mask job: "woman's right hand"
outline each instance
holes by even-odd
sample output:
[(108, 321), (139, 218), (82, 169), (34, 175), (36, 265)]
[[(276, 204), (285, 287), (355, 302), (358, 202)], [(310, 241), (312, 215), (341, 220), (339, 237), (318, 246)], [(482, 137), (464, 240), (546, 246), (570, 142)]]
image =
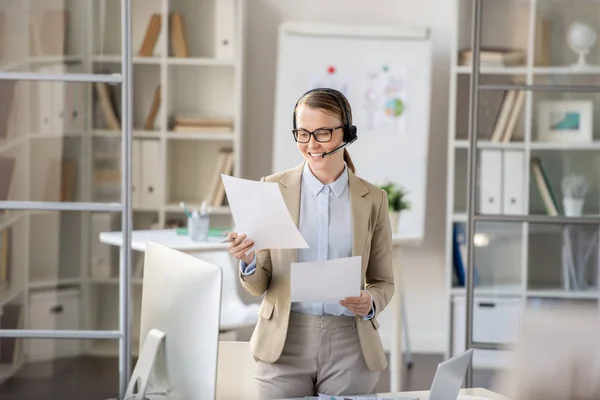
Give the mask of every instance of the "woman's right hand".
[(230, 232), (227, 238), (232, 240), (228, 245), (228, 249), (231, 255), (238, 259), (244, 261), (248, 265), (253, 261), (254, 257), (254, 251), (246, 254), (249, 249), (254, 245), (254, 241), (247, 238), (245, 234), (238, 235), (237, 232)]

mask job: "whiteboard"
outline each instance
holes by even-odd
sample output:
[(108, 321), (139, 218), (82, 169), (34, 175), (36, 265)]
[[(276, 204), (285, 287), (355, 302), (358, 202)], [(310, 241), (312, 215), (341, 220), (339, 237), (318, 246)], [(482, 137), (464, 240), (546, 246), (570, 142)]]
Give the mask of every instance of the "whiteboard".
[(398, 229), (398, 239), (421, 241), (424, 237), (430, 109), (430, 98), (432, 55), (431, 40), (427, 29), (400, 28), (385, 26), (348, 25), (295, 22), (286, 22), (279, 26), (273, 143), (272, 173), (296, 166), (303, 160), (291, 133), (294, 105), (304, 92), (315, 87), (333, 87), (345, 94), (351, 105), (354, 123), (357, 127), (358, 140), (347, 148), (356, 167), (356, 174), (374, 184), (381, 185), (390, 181), (403, 186), (409, 193), (411, 209), (402, 213)]

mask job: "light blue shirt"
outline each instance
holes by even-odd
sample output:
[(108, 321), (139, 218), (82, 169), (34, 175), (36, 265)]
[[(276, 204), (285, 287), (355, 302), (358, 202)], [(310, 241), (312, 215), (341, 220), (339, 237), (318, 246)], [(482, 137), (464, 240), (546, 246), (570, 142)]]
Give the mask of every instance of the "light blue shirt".
[[(306, 241), (309, 247), (305, 249), (298, 249), (298, 262), (321, 261), (347, 257), (352, 256), (352, 219), (347, 166), (336, 181), (328, 185), (321, 183), (312, 173), (307, 163), (305, 163), (302, 176), (299, 227), (299, 231)], [(291, 311), (295, 312), (321, 316), (326, 315), (341, 316), (339, 315), (354, 316), (354, 313), (337, 303), (318, 303), (292, 302)], [(256, 258), (248, 265), (240, 260), (240, 268), (243, 275), (250, 275), (255, 272)], [(374, 301), (370, 313), (364, 319), (370, 319), (374, 314)]]

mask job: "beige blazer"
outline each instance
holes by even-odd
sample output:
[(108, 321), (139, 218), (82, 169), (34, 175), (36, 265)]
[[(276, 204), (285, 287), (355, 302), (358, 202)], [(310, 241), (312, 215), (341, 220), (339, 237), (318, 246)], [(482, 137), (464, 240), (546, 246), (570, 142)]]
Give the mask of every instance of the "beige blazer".
[[(362, 350), (367, 365), (371, 371), (380, 371), (388, 367), (378, 330), (379, 326), (377, 317), (386, 307), (394, 292), (394, 285), (392, 263), (392, 245), (391, 228), (388, 215), (388, 200), (384, 191), (349, 172), (349, 185), (353, 223), (353, 237), (352, 256), (362, 256), (362, 266), (363, 288), (369, 290), (373, 297), (376, 309), (375, 316), (370, 320), (365, 320), (360, 316), (356, 316), (358, 332)], [(286, 338), (291, 305), (290, 296), (290, 264), (297, 261), (297, 250), (285, 250), (259, 250), (256, 255), (257, 261), (256, 270), (252, 275), (244, 276), (240, 273), (239, 278), (244, 289), (254, 296), (264, 295), (259, 311), (259, 319), (250, 341), (253, 355), (264, 362), (276, 362), (282, 351)], [(293, 168), (262, 178), (262, 182), (278, 182), (283, 198), (297, 227), (299, 218), (301, 178), (304, 163)]]

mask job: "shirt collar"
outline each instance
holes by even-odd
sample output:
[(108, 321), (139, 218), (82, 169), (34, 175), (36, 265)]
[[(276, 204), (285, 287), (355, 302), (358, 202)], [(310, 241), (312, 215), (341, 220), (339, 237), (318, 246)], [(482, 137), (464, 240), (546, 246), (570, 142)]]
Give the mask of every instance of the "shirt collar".
[[(303, 170), (303, 180), (310, 190), (315, 196), (319, 194), (324, 187), (326, 186), (317, 179), (312, 172), (309, 167), (308, 162), (305, 163)], [(344, 165), (344, 170), (338, 179), (332, 183), (328, 185), (336, 197), (340, 197), (347, 186), (348, 182), (348, 172), (347, 165)]]

